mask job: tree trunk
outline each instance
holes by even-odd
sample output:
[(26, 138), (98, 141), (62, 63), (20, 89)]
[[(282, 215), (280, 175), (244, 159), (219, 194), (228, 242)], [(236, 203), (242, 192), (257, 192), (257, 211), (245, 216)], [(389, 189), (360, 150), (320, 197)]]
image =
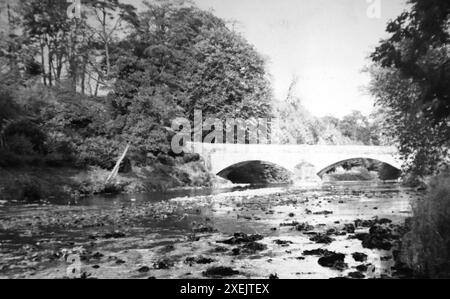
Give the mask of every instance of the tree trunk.
[(121, 164), (124, 159), (125, 158), (130, 146), (128, 143), (123, 153), (119, 159), (118, 160), (114, 168), (111, 173), (108, 177), (105, 183), (106, 184), (107, 184), (117, 176)]
[(85, 94), (85, 74), (84, 69), (81, 76), (81, 92), (84, 96)]
[(45, 67), (45, 61), (44, 50), (44, 46), (41, 40), (41, 47), (40, 45), (41, 55), (41, 68), (43, 80), (44, 85), (47, 86), (47, 81)]
[(48, 47), (49, 51), (48, 56), (48, 76), (49, 86), (50, 86), (54, 85), (51, 83), (53, 83), (52, 78), (52, 54), (50, 48), (51, 47)]
[(83, 60), (83, 64), (81, 72), (81, 92), (84, 96), (86, 89), (86, 84), (85, 86), (86, 77), (86, 73), (87, 59), (86, 54)]
[(110, 65), (110, 60), (109, 47), (108, 42), (105, 42), (105, 48), (106, 64), (107, 68), (106, 72), (106, 76), (108, 77), (110, 73), (111, 66)]
[(108, 77), (110, 73), (111, 66), (110, 65), (110, 61), (109, 44), (109, 40), (106, 28), (106, 19), (107, 17), (106, 10), (107, 9), (103, 8), (103, 18), (102, 22), (103, 38), (105, 45), (105, 49), (106, 69), (106, 77)]
[(95, 91), (95, 92), (94, 96), (97, 97), (98, 93), (99, 86), (100, 74), (98, 74), (96, 82)]

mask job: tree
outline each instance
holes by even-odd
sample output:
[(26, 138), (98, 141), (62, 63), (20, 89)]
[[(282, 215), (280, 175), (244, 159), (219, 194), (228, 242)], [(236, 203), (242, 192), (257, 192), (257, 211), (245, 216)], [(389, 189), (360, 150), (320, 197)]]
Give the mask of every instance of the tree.
[(371, 91), (377, 99), (378, 104), (385, 109), (390, 126), (392, 135), (397, 142), (406, 163), (407, 169), (419, 174), (432, 173), (441, 159), (446, 156), (450, 138), (449, 120), (450, 112), (450, 65), (449, 24), (450, 2), (443, 0), (409, 0), (412, 8), (387, 25), (387, 31), (391, 37), (382, 41), (371, 56), (374, 65), (370, 71), (372, 75)]
[(339, 128), (343, 135), (344, 136), (356, 141), (358, 141), (363, 144), (367, 145), (371, 145), (371, 137), (370, 133), (369, 122), (367, 118), (359, 111), (353, 111), (352, 113), (344, 117), (339, 123)]
[[(96, 80), (95, 95), (98, 91), (99, 85), (103, 85), (111, 89), (109, 81), (113, 78), (112, 73), (112, 49), (118, 41), (119, 35), (124, 34), (127, 26), (138, 26), (138, 19), (135, 7), (129, 4), (125, 4), (117, 0), (87, 0), (85, 7), (87, 11), (89, 29), (92, 35), (90, 49), (96, 51), (98, 55), (94, 55), (88, 62), (97, 75), (95, 79)], [(102, 59), (96, 59), (99, 55)]]
[(21, 1), (19, 9), (23, 18), (22, 23), (24, 32), (27, 36), (26, 41), (29, 47), (29, 56), (34, 57), (37, 53), (40, 57), (40, 63), (42, 67), (42, 73), (44, 84), (51, 86), (60, 81), (64, 68), (67, 50), (67, 40), (72, 28), (70, 23), (68, 22), (66, 13), (67, 5), (63, 1), (53, 0), (44, 0), (42, 1), (32, 0), (30, 1)]
[(289, 86), (285, 99), (276, 103), (275, 106), (275, 114), (279, 123), (278, 131), (276, 135), (278, 143), (316, 144), (318, 141), (320, 126), (320, 122), (312, 115), (305, 108), (301, 103), (301, 99), (297, 95), (298, 78), (294, 75)]
[(15, 1), (7, 0), (1, 0), (0, 5), (0, 74), (4, 75), (8, 74), (8, 76), (2, 76), (2, 79), (16, 80), (22, 70), (26, 70), (30, 65), (27, 55), (23, 55), (23, 46), (22, 46), (24, 39), (21, 35), (19, 26), (20, 24), (20, 16), (16, 10), (17, 4)]
[(172, 120), (180, 116), (193, 119), (194, 109), (201, 109), (205, 118), (236, 118), (267, 117), (270, 113), (271, 93), (265, 70), (264, 61), (251, 45), (240, 36), (228, 29), (223, 21), (208, 12), (202, 11), (189, 2), (164, 0), (146, 3), (146, 10), (140, 15), (139, 24), (127, 37), (118, 44), (116, 59), (111, 59), (116, 69), (114, 91), (109, 97), (113, 116), (116, 121), (113, 131), (119, 132), (134, 144), (134, 151), (144, 162), (147, 154), (170, 153), (169, 140), (172, 133), (170, 129)]
[(359, 143), (358, 141), (355, 141), (343, 135), (339, 128), (341, 120), (335, 117), (331, 116), (327, 116), (320, 119), (321, 125), (321, 129), (320, 131), (318, 144), (335, 145), (343, 145)]
[(450, 75), (449, 40), (450, 36), (449, 25), (450, 3), (445, 0), (410, 0), (411, 10), (402, 14), (395, 20), (389, 23), (387, 28), (390, 38), (382, 41), (371, 56), (374, 62), (385, 68), (395, 68), (405, 79), (409, 79), (420, 86), (420, 91), (416, 100), (416, 110), (437, 121), (447, 118), (450, 114)]
[(371, 70), (372, 76), (372, 80), (370, 90), (384, 110), (383, 126), (387, 128), (385, 131), (398, 147), (401, 155), (405, 163), (405, 170), (413, 173), (417, 175), (423, 175), (432, 173), (436, 168), (442, 158), (446, 156), (449, 139), (449, 130), (448, 125), (444, 122), (436, 122), (417, 111), (416, 101), (421, 92), (421, 87), (407, 79), (402, 78), (398, 71), (394, 69), (375, 68)]
[[(56, 0), (46, 0), (42, 1), (34, 0), (27, 1), (21, 0), (18, 4), (18, 12), (21, 18), (20, 24), (23, 35), (23, 48), (20, 54), (24, 59), (27, 66), (33, 66), (42, 77), (43, 83), (48, 86), (61, 85), (63, 79), (69, 78), (69, 87), (75, 91), (78, 87), (83, 94), (88, 88), (96, 95), (100, 85), (107, 85), (108, 78), (111, 74), (111, 49), (116, 41), (118, 35), (123, 33), (125, 23), (131, 23), (135, 25), (136, 16), (135, 9), (132, 5), (124, 4), (116, 0), (82, 0), (83, 8), (81, 18), (68, 19), (66, 12), (68, 4), (64, 1)], [(96, 82), (95, 92), (92, 91), (92, 81)]]

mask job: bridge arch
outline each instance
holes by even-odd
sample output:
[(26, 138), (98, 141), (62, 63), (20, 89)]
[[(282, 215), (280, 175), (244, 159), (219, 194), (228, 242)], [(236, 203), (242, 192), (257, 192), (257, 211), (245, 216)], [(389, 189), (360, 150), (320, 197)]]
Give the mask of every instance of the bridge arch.
[(343, 164), (354, 161), (359, 160), (368, 160), (375, 161), (386, 164), (395, 169), (399, 171), (400, 171), (399, 167), (395, 166), (397, 165), (391, 161), (383, 160), (385, 159), (366, 157), (357, 157), (353, 158), (350, 158), (339, 161), (322, 168), (316, 175), (322, 179), (324, 175), (333, 169)]
[[(310, 177), (316, 180), (331, 168), (345, 161), (357, 159), (370, 159), (386, 163), (398, 169), (402, 168), (398, 158), (398, 149), (392, 146), (372, 146), (350, 145), (335, 146), (321, 145), (294, 145), (266, 144), (220, 144), (187, 142), (184, 152), (197, 153), (204, 159), (206, 167), (213, 173), (225, 176), (230, 169), (229, 168), (248, 164), (249, 162), (264, 161), (280, 166), (295, 175)], [(302, 163), (310, 165), (309, 167), (300, 167)], [(301, 168), (306, 168), (305, 172)]]
[(233, 164), (218, 172), (217, 175), (221, 177), (229, 180), (234, 183), (251, 184), (268, 183), (291, 182), (294, 175), (290, 170), (278, 164), (272, 162), (261, 160), (250, 160), (246, 161), (243, 161)]

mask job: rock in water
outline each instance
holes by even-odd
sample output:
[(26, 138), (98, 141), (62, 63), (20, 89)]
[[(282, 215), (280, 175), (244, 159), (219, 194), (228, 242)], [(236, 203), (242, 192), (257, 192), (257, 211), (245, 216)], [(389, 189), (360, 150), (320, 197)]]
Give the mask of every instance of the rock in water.
[(334, 239), (326, 235), (323, 234), (319, 234), (315, 236), (311, 238), (310, 237), (310, 241), (312, 241), (321, 244), (329, 244), (333, 242), (334, 240)]
[(119, 231), (115, 231), (113, 232), (107, 233), (102, 236), (102, 238), (107, 239), (115, 239), (122, 238), (126, 237), (125, 233)]
[(279, 240), (274, 240), (273, 242), (278, 245), (283, 246), (290, 246), (288, 245), (292, 244), (294, 243), (291, 241), (281, 240), (277, 239)]
[(313, 226), (308, 224), (309, 223), (300, 223), (295, 226), (296, 230), (301, 232), (305, 231), (309, 231), (314, 229), (314, 227)]
[(344, 264), (343, 265), (345, 258), (345, 254), (339, 253), (330, 253), (329, 255), (319, 258), (318, 262), (320, 266), (331, 268), (336, 268), (337, 265), (339, 268), (343, 268)]
[(173, 266), (173, 262), (167, 259), (162, 259), (164, 260), (160, 260), (154, 263), (153, 267), (155, 268), (153, 269), (168, 269)]
[(275, 273), (276, 274), (271, 274), (269, 275), (269, 279), (279, 279), (278, 275)]
[(150, 271), (150, 268), (146, 266), (142, 266), (144, 267), (139, 268), (137, 271), (141, 273), (145, 273)]
[(371, 264), (367, 265), (362, 264), (364, 265), (359, 265), (355, 268), (359, 271), (362, 272), (367, 272), (368, 268), (370, 265)]
[(308, 256), (326, 256), (334, 254), (334, 252), (329, 251), (325, 249), (322, 249), (318, 248), (320, 249), (307, 250), (303, 251), (303, 255)]
[(202, 274), (206, 277), (210, 277), (214, 278), (219, 277), (226, 277), (235, 275), (239, 274), (239, 271), (237, 271), (229, 267), (219, 266), (217, 267), (213, 267), (209, 268), (205, 271)]
[(263, 239), (264, 237), (260, 235), (257, 234), (253, 235), (249, 235), (242, 233), (235, 233), (233, 237), (229, 239), (220, 241), (217, 241), (217, 243), (221, 243), (231, 245), (235, 245), (244, 243), (248, 243), (258, 241)]
[(352, 254), (353, 259), (358, 262), (362, 262), (366, 261), (368, 257), (367, 255), (363, 253), (356, 252)]
[(361, 279), (365, 278), (365, 275), (360, 272), (352, 272), (348, 274), (349, 277), (355, 279)]
[(191, 267), (194, 263), (201, 264), (209, 264), (214, 262), (215, 261), (211, 258), (208, 258), (200, 256), (198, 257), (189, 257), (185, 259), (185, 263), (191, 265)]
[(344, 225), (344, 229), (347, 233), (351, 233), (351, 234), (355, 232), (355, 228), (356, 229), (354, 224), (350, 223), (351, 224), (346, 224)]
[(267, 249), (267, 246), (263, 244), (256, 242), (251, 242), (246, 244), (242, 247), (242, 251), (243, 253), (252, 254), (258, 251), (262, 251)]

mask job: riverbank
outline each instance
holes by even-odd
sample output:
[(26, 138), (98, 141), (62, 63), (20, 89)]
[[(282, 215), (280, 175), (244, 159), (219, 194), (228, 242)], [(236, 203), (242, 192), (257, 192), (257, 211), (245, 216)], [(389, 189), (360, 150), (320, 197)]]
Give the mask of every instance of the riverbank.
[(208, 172), (201, 161), (195, 161), (187, 163), (169, 166), (161, 164), (145, 167), (132, 167), (128, 173), (120, 173), (112, 182), (105, 184), (110, 171), (95, 167), (80, 168), (66, 167), (36, 167), (0, 168), (0, 200), (33, 202), (57, 198), (78, 200), (82, 198), (100, 194), (114, 194), (123, 193), (134, 194), (155, 191), (164, 191), (176, 188), (210, 187), (222, 181)]
[[(34, 205), (9, 207), (0, 216), (0, 238), (1, 242), (0, 277), (31, 278), (61, 278), (65, 277), (92, 278), (270, 278), (391, 278), (404, 277), (405, 271), (396, 267), (396, 259), (405, 221), (411, 214), (411, 203), (417, 196), (417, 192), (391, 184), (344, 185), (309, 188), (277, 188), (231, 192), (214, 195), (179, 197), (163, 201), (152, 199), (136, 202), (128, 200), (112, 203), (108, 206), (70, 206)], [(69, 262), (75, 256), (76, 263)]]

